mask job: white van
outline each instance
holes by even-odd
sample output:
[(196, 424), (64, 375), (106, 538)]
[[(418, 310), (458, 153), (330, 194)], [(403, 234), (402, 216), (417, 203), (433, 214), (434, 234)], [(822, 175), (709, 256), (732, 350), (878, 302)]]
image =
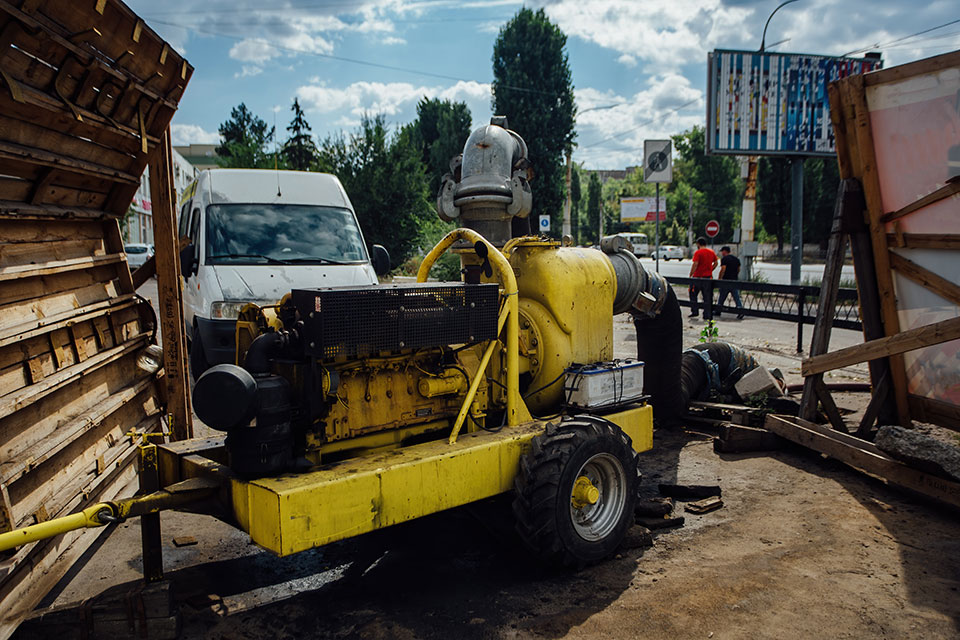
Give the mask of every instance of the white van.
[(246, 303), (273, 304), (294, 288), (369, 285), (378, 283), (377, 275), (389, 271), (389, 257), (384, 248), (375, 244), (372, 264), (351, 203), (336, 176), (322, 173), (247, 169), (216, 169), (203, 171), (181, 196), (179, 235), (189, 237), (192, 243), (181, 252), (181, 267), (184, 280), (183, 301), (191, 370), (195, 378), (213, 364), (235, 361), (235, 322), (239, 311)]
[(630, 242), (633, 248), (633, 253), (638, 257), (644, 257), (650, 254), (648, 235), (644, 233), (634, 232), (624, 232), (616, 235), (623, 237)]

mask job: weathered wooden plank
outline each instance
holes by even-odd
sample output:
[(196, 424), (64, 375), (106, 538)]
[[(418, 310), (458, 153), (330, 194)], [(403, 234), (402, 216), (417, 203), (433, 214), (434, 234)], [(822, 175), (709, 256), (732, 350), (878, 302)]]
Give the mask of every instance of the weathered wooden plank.
[(14, 218), (0, 219), (0, 235), (5, 243), (22, 243), (59, 242), (78, 240), (94, 240), (101, 239), (103, 234), (102, 228), (96, 222), (81, 220), (22, 220)]
[(933, 423), (946, 428), (960, 431), (960, 408), (956, 405), (931, 398), (910, 394), (909, 399), (912, 413), (918, 421)]
[(118, 295), (117, 288), (113, 282), (100, 283), (35, 300), (29, 300), (0, 307), (0, 346), (11, 340), (16, 341), (23, 339), (14, 337), (23, 335), (28, 331), (50, 325), (62, 318), (66, 318), (75, 314), (77, 310), (86, 307), (92, 310), (95, 305), (109, 306)]
[[(93, 529), (81, 529), (32, 546), (28, 550), (31, 562), (23, 563), (0, 583), (0, 603), (5, 604), (0, 609), (0, 637), (8, 637), (16, 628), (22, 618), (31, 611), (98, 537), (110, 531), (109, 527)], [(90, 500), (112, 500), (118, 497), (131, 495), (136, 486), (136, 467), (128, 466), (121, 470), (101, 493), (90, 496)], [(88, 503), (77, 500), (77, 506)]]
[(960, 338), (960, 317), (950, 319), (901, 332), (897, 334), (851, 346), (837, 351), (803, 360), (801, 366), (801, 372), (804, 377), (842, 367), (934, 345)]
[[(889, 254), (886, 242), (886, 228), (879, 218), (884, 214), (869, 111), (866, 102), (863, 75), (856, 75), (842, 80), (841, 92), (845, 99), (853, 106), (855, 114), (855, 141), (859, 163), (860, 177), (865, 199), (881, 308), (885, 334), (891, 336), (900, 332), (899, 318), (889, 261)], [(900, 423), (910, 425), (909, 409), (906, 398), (907, 388), (906, 371), (902, 355), (891, 356), (890, 364), (894, 394)]]
[(46, 203), (31, 204), (18, 200), (11, 200), (7, 198), (0, 197), (0, 219), (21, 221), (30, 220), (44, 221), (51, 218), (72, 219), (78, 218), (99, 220), (106, 219), (115, 219), (126, 211), (114, 212), (80, 206), (64, 206), (56, 204)]
[(126, 262), (125, 254), (107, 254), (105, 255), (95, 255), (91, 257), (82, 257), (51, 261), (45, 263), (0, 267), (0, 281), (19, 279), (33, 277), (58, 274), (70, 271), (87, 269), (99, 266), (121, 262)]
[[(74, 383), (62, 387), (49, 395), (47, 401), (33, 404), (16, 413), (0, 419), (0, 459), (13, 460), (19, 453), (27, 450), (52, 437), (55, 432), (71, 421), (82, 418), (89, 409), (105, 401), (112, 395), (120, 392), (127, 387), (130, 380), (138, 380), (143, 374), (136, 367), (136, 353), (131, 353), (119, 360), (91, 372)], [(50, 412), (47, 405), (59, 407), (57, 412)]]
[(896, 220), (916, 211), (960, 192), (960, 180), (954, 178), (944, 186), (929, 194), (907, 205), (896, 211), (885, 213), (880, 218), (880, 223), (887, 223)]
[(945, 300), (960, 306), (960, 286), (896, 253), (891, 250), (890, 255), (890, 263), (892, 268), (905, 277), (942, 297)]
[(954, 67), (960, 66), (960, 52), (953, 52), (879, 70), (864, 75), (866, 86), (872, 86), (897, 81), (923, 74), (932, 73)]
[(59, 388), (72, 382), (91, 370), (109, 363), (145, 345), (147, 336), (141, 336), (129, 342), (100, 353), (82, 362), (64, 369), (44, 378), (41, 382), (31, 385), (13, 393), (0, 397), (0, 419), (33, 403)]
[(887, 244), (892, 247), (915, 249), (933, 249), (960, 250), (960, 234), (932, 234), (902, 233), (898, 235), (892, 234), (887, 234)]
[(834, 458), (860, 470), (882, 477), (891, 483), (918, 492), (956, 507), (960, 507), (960, 483), (954, 482), (928, 474), (908, 466), (876, 450), (869, 450), (863, 445), (870, 445), (853, 437), (857, 442), (846, 441), (840, 437), (846, 435), (835, 432), (825, 433), (811, 429), (797, 419), (786, 416), (769, 415), (765, 428), (786, 439)]
[[(854, 179), (847, 178), (840, 182), (835, 200), (835, 207), (828, 244), (824, 274), (821, 286), (817, 312), (810, 349), (810, 356), (822, 355), (828, 351), (846, 247), (846, 236), (843, 232), (843, 220), (848, 211), (852, 209), (862, 211), (863, 201), (859, 183)], [(805, 419), (812, 420), (816, 417), (817, 403), (817, 396), (822, 396), (818, 383), (822, 386), (822, 377), (814, 376), (805, 380), (799, 415)], [(836, 407), (831, 408), (823, 405), (833, 424)], [(823, 392), (829, 396), (824, 387)], [(832, 398), (827, 401), (832, 404)]]
[(161, 138), (161, 144), (150, 156), (151, 195), (153, 206), (153, 220), (160, 307), (158, 313), (163, 342), (166, 399), (173, 440), (180, 440), (192, 437), (192, 418), (189, 397), (189, 381), (186, 362), (183, 308), (179, 258), (179, 246), (176, 219), (176, 198), (173, 182), (173, 170), (172, 147), (169, 128)]
[(129, 404), (142, 406), (155, 401), (153, 393), (154, 378), (147, 375), (89, 408), (89, 410), (60, 425), (45, 438), (22, 450), (0, 464), (0, 483), (9, 483), (18, 479), (32, 468), (57, 454), (68, 444), (86, 431), (95, 429), (122, 407)]
[(29, 265), (97, 256), (102, 256), (106, 253), (103, 238), (64, 241), (60, 242), (46, 242), (34, 243), (28, 242), (4, 244), (0, 245), (0, 268), (18, 267), (24, 265)]

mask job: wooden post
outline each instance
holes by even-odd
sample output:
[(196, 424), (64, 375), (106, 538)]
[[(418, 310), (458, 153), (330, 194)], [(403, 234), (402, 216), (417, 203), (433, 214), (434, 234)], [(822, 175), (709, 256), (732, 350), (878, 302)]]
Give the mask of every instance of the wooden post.
[[(880, 308), (886, 337), (893, 336), (900, 332), (899, 319), (884, 225), (879, 219), (884, 214), (868, 107), (866, 103), (864, 76), (856, 75), (843, 82), (841, 90), (847, 103), (854, 111), (855, 137), (864, 194), (880, 302)], [(907, 395), (906, 370), (902, 354), (895, 354), (890, 357), (891, 380), (900, 424), (907, 426), (911, 424)]]
[[(843, 232), (843, 219), (846, 211), (851, 208), (863, 211), (862, 196), (859, 183), (854, 179), (847, 178), (840, 182), (835, 202), (835, 207), (827, 251), (825, 272), (821, 285), (817, 316), (815, 321), (810, 351), (811, 356), (822, 355), (828, 351), (846, 246), (846, 236)], [(816, 419), (818, 382), (822, 384), (822, 374), (816, 374), (805, 379), (800, 411), (800, 418), (812, 421)], [(822, 393), (829, 393), (824, 386)]]
[(150, 158), (149, 166), (152, 203), (156, 269), (158, 285), (159, 307), (158, 313), (163, 345), (165, 374), (163, 380), (166, 387), (167, 413), (171, 423), (171, 436), (174, 441), (192, 438), (192, 421), (190, 408), (186, 358), (182, 297), (176, 218), (176, 199), (172, 178), (173, 170), (172, 147), (168, 127)]

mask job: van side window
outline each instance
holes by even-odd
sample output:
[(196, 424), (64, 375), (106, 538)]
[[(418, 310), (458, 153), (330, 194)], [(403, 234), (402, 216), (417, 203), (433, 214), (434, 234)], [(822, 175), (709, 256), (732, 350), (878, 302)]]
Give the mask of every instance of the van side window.
[(182, 237), (188, 235), (189, 225), (189, 217), (191, 201), (187, 201), (181, 208), (180, 212), (178, 228), (178, 237)]
[(194, 208), (192, 215), (189, 235), (192, 243), (197, 245), (199, 241), (199, 225), (201, 216), (199, 208)]

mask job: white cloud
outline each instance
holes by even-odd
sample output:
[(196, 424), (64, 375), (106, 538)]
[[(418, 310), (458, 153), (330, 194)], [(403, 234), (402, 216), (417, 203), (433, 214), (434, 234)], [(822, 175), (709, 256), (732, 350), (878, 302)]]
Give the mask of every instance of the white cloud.
[(401, 82), (384, 83), (378, 82), (356, 82), (344, 87), (331, 87), (324, 84), (312, 84), (299, 87), (295, 93), (306, 111), (315, 113), (330, 114), (345, 112), (354, 116), (353, 120), (366, 113), (382, 113), (388, 116), (395, 116), (414, 107), (419, 100), (424, 97), (467, 102), (475, 121), (485, 120), (489, 116), (490, 84), (468, 81), (459, 81), (450, 87), (434, 87)]
[(258, 64), (262, 64), (280, 55), (280, 51), (265, 40), (261, 38), (248, 38), (239, 42), (232, 46), (229, 52), (229, 57), (237, 61)]
[(589, 87), (575, 90), (579, 113), (576, 126), (578, 147), (574, 155), (575, 159), (585, 163), (588, 168), (620, 168), (637, 164), (642, 156), (643, 140), (648, 139), (664, 139), (702, 123), (705, 106), (703, 92), (691, 86), (688, 78), (674, 73), (652, 77), (647, 89), (628, 96), (621, 95), (613, 91), (600, 91)]
[(617, 62), (631, 68), (636, 67), (637, 61), (635, 57), (629, 54), (625, 53), (617, 58)]
[(254, 65), (243, 65), (240, 72), (234, 73), (234, 78), (239, 78), (250, 77), (258, 75), (263, 71), (262, 67)]
[(404, 39), (399, 37), (393, 36), (388, 36), (380, 39), (380, 43), (386, 45), (403, 45), (408, 42)]
[(192, 144), (208, 144), (219, 143), (219, 134), (215, 132), (211, 132), (207, 131), (198, 125), (190, 124), (181, 124), (173, 123), (171, 126), (171, 131), (172, 145), (181, 146)]

